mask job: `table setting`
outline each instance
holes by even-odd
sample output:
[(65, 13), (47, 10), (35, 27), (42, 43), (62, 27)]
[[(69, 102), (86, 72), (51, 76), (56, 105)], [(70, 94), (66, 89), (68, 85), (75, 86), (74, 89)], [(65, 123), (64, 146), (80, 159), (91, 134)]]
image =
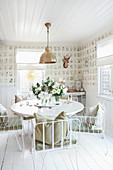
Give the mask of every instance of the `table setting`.
[(11, 110), (15, 113), (24, 116), (34, 116), (34, 113), (36, 113), (44, 117), (47, 117), (51, 119), (52, 121), (60, 112), (64, 111), (68, 115), (72, 115), (77, 113), (78, 112), (82, 111), (84, 107), (83, 104), (79, 103), (80, 102), (73, 101), (69, 99), (67, 100), (61, 99), (59, 98), (66, 94), (67, 90), (67, 89), (64, 84), (60, 84), (56, 82), (55, 82), (48, 77), (45, 81), (43, 79), (42, 84), (37, 83), (36, 86), (32, 86), (32, 91), (34, 95), (37, 98), (33, 99), (23, 100), (23, 101), (16, 103), (11, 106)]

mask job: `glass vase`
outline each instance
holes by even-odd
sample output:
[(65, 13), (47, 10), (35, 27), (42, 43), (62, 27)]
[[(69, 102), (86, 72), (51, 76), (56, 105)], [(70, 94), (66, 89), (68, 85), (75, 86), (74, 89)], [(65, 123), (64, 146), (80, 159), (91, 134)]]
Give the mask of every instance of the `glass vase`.
[(60, 101), (60, 96), (55, 96), (55, 101), (58, 102)]

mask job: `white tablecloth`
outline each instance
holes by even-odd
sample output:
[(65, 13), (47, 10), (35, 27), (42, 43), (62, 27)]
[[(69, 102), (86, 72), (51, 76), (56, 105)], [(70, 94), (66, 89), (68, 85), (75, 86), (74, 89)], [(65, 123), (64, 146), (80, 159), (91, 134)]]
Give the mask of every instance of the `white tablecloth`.
[[(49, 108), (43, 108), (45, 107), (40, 108), (36, 106), (35, 106), (38, 102), (38, 105), (41, 105), (41, 101), (37, 100), (38, 99), (35, 99), (31, 100), (27, 100), (20, 102), (17, 103), (12, 105), (11, 108), (12, 111), (20, 115), (28, 117), (29, 116), (33, 116), (35, 112), (36, 113), (37, 113), (42, 116), (48, 118), (52, 120), (54, 120), (57, 115), (61, 112), (63, 111), (66, 112), (67, 115), (73, 115), (77, 113), (78, 112), (82, 111), (84, 108), (83, 104), (75, 101), (69, 102), (71, 101), (64, 100), (60, 100), (59, 105), (54, 104), (56, 103), (51, 104), (51, 108), (47, 107)], [(26, 104), (30, 103), (29, 104), (29, 105)]]

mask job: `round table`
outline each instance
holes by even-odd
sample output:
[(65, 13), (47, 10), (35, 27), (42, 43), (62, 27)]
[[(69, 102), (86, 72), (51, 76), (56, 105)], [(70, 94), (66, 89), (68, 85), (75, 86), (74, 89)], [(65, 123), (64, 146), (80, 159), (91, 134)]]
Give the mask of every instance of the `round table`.
[(61, 99), (59, 103), (54, 103), (50, 105), (41, 105), (41, 101), (37, 99), (32, 99), (34, 100), (27, 100), (19, 102), (15, 104), (11, 105), (11, 110), (17, 114), (21, 115), (25, 117), (29, 117), (34, 116), (34, 113), (37, 113), (42, 116), (46, 118), (50, 118), (48, 119), (54, 120), (62, 111), (66, 112), (66, 113), (67, 116), (71, 116), (83, 110), (84, 109), (84, 105), (81, 103), (74, 101), (62, 100)]

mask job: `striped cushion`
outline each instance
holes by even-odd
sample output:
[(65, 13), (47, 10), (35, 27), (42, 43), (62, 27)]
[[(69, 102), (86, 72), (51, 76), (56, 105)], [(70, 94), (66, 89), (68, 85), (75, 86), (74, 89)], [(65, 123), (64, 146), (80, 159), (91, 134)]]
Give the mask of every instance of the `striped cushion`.
[(76, 125), (76, 121), (73, 121), (72, 124), (72, 129), (73, 131), (77, 131), (78, 133), (78, 131), (83, 132), (96, 133), (102, 133), (102, 128), (97, 126), (93, 126), (89, 127), (87, 124), (86, 122), (85, 124), (85, 120), (84, 118), (84, 122), (82, 118), (82, 122), (80, 128), (80, 130), (78, 125)]
[[(39, 150), (43, 150), (43, 143), (36, 140), (35, 141), (35, 149), (39, 151)], [(70, 142), (70, 139), (66, 138), (67, 139), (64, 139), (63, 144), (64, 148), (66, 146), (69, 146)], [(53, 146), (55, 147), (53, 148), (57, 148), (61, 147), (61, 141), (59, 142)], [(51, 149), (52, 147), (52, 145), (46, 144), (45, 145), (45, 149)], [(77, 140), (76, 139), (72, 139), (72, 145), (76, 144), (77, 142)]]
[(1, 123), (0, 124), (0, 131), (4, 131), (13, 130), (17, 130), (22, 129), (22, 118), (20, 117), (6, 117), (8, 118), (7, 122), (3, 121), (5, 119), (2, 117), (0, 117), (0, 119), (2, 119)]

